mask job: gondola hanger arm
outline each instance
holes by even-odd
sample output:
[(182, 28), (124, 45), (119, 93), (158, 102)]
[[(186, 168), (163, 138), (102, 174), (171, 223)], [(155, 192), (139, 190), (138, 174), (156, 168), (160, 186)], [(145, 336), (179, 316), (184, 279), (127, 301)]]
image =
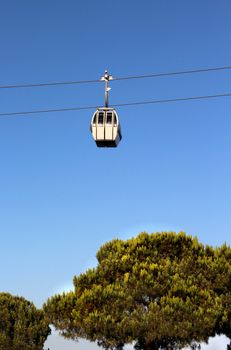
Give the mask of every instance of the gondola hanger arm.
[(100, 81), (104, 81), (105, 83), (105, 108), (108, 108), (108, 92), (112, 89), (108, 86), (108, 82), (113, 79), (112, 74), (111, 76), (107, 70), (105, 70), (104, 77), (103, 75), (100, 79)]

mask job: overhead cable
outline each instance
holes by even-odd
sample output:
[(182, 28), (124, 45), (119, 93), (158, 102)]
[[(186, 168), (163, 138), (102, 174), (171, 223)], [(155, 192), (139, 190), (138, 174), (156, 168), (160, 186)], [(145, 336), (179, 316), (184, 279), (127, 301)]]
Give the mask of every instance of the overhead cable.
[(200, 73), (207, 72), (211, 72), (225, 70), (230, 70), (231, 68), (231, 66), (225, 66), (221, 67), (205, 68), (199, 69), (187, 70), (181, 71), (158, 73), (143, 75), (138, 75), (123, 77), (113, 78), (113, 80), (126, 80), (135, 79), (152, 78), (168, 76), (180, 75), (187, 74)]
[(48, 83), (41, 83), (29, 84), (11, 85), (0, 85), (0, 89), (10, 89), (25, 88), (44, 87), (52, 86), (65, 85), (84, 84), (97, 83), (101, 81), (99, 80), (81, 80), (79, 81), (63, 81)]
[[(231, 93), (223, 93), (221, 94), (209, 95), (199, 96), (195, 96), (179, 98), (169, 99), (152, 100), (148, 101), (142, 101), (127, 103), (112, 104), (111, 107), (119, 107), (132, 106), (139, 105), (156, 104), (160, 104), (176, 102), (199, 100), (212, 99), (226, 97), (231, 97)], [(82, 107), (61, 108), (59, 109), (48, 109), (29, 111), (12, 112), (4, 113), (0, 113), (0, 117), (8, 116), (29, 115), (44, 113), (64, 112), (71, 111), (87, 110), (92, 109), (96, 109), (100, 107), (98, 106), (84, 106)]]
[[(170, 72), (156, 73), (144, 75), (125, 76), (123, 77), (115, 77), (111, 80), (117, 81), (124, 80), (137, 79), (154, 78), (168, 76), (173, 76), (198, 73), (211, 72), (229, 70), (231, 69), (231, 66), (223, 66), (219, 67), (205, 68), (200, 69), (196, 69)], [(80, 84), (84, 84), (99, 83), (103, 81), (99, 79), (95, 79), (93, 80), (65, 81), (61, 81), (42, 83), (27, 84), (5, 85), (0, 85), (0, 89), (7, 89), (28, 88), (43, 87), (54, 86), (71, 85)]]

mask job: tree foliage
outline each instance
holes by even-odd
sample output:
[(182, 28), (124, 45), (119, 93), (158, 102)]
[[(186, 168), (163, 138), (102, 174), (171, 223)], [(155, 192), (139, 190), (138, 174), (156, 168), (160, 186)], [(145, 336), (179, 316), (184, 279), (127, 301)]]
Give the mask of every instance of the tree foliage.
[(50, 328), (42, 310), (37, 310), (33, 304), (21, 297), (13, 296), (8, 293), (0, 293), (0, 350), (42, 350), (45, 341), (50, 332)]
[(231, 309), (230, 286), (231, 277), (230, 258), (230, 248), (226, 246), (218, 249), (202, 245), (197, 239), (182, 233), (162, 233), (152, 234), (142, 233), (137, 237), (125, 241), (117, 239), (107, 243), (100, 248), (97, 254), (98, 264), (96, 268), (87, 270), (84, 274), (74, 278), (75, 292), (55, 296), (49, 300), (44, 307), (52, 323), (61, 331), (64, 336), (74, 339), (81, 337), (93, 341), (107, 349), (121, 349), (124, 344), (135, 342), (135, 349), (140, 350), (177, 349), (187, 346), (195, 347), (197, 342), (206, 341), (217, 333), (230, 335), (230, 313)]

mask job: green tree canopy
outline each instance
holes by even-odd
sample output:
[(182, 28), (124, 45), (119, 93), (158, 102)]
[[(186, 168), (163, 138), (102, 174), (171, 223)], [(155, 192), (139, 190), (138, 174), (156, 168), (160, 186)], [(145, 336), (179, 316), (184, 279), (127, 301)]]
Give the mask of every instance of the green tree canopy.
[(50, 333), (50, 328), (42, 310), (39, 310), (30, 302), (21, 297), (13, 296), (8, 293), (0, 293), (0, 350), (42, 350), (45, 341)]
[(141, 233), (138, 237), (123, 241), (117, 239), (107, 243), (100, 248), (97, 254), (98, 264), (96, 268), (87, 270), (84, 274), (74, 278), (75, 292), (55, 296), (48, 300), (44, 307), (53, 325), (61, 331), (64, 336), (75, 339), (81, 337), (92, 341), (96, 341), (105, 348), (122, 348), (124, 344), (135, 342), (135, 349), (151, 350), (168, 348), (176, 349), (191, 345), (195, 342), (207, 341), (209, 337), (219, 333), (230, 334), (229, 313), (224, 307), (230, 308), (230, 248), (225, 246), (221, 249), (214, 249), (199, 243), (197, 239), (182, 233), (161, 233), (153, 234)]

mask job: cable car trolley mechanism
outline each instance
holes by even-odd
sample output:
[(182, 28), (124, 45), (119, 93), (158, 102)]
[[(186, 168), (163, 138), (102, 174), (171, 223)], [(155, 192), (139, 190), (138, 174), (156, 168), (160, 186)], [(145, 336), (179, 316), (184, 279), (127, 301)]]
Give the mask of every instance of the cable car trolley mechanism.
[(120, 125), (117, 113), (114, 108), (108, 107), (108, 92), (112, 89), (108, 87), (108, 82), (114, 78), (105, 70), (105, 74), (100, 80), (105, 81), (105, 107), (97, 108), (92, 118), (90, 129), (94, 140), (95, 140), (97, 147), (117, 147), (119, 143), (122, 138)]

